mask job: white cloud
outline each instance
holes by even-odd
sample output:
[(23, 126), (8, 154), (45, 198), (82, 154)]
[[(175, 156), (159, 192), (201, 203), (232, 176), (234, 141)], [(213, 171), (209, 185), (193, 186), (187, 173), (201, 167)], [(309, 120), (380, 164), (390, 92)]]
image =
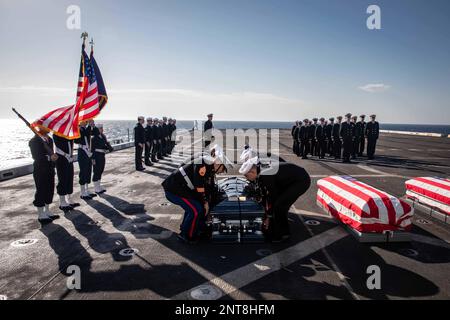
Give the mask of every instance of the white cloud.
[(377, 93), (386, 91), (390, 89), (391, 87), (391, 86), (384, 84), (380, 83), (378, 84), (367, 84), (363, 86), (357, 87), (360, 89), (367, 92), (372, 93)]

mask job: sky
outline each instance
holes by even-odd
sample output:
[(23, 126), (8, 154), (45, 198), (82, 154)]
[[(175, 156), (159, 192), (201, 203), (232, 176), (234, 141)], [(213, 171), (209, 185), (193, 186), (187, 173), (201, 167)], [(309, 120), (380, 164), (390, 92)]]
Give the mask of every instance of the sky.
[[(377, 114), (379, 121), (387, 123), (409, 123), (450, 124), (450, 1), (446, 0), (291, 0), (160, 0), (130, 1), (0, 0), (0, 118), (15, 118), (10, 109), (13, 105), (32, 121), (53, 109), (74, 103), (80, 58), (81, 32), (86, 31), (94, 38), (96, 59), (102, 72), (110, 101), (100, 115), (101, 119), (135, 119), (138, 115), (174, 117), (178, 119), (204, 119), (207, 113), (214, 112), (216, 120), (289, 121), (317, 116), (336, 116), (350, 112), (354, 114)], [(366, 25), (368, 5), (377, 4), (381, 10), (381, 30), (369, 30)], [(77, 5), (81, 11), (81, 29), (67, 29), (67, 7)]]

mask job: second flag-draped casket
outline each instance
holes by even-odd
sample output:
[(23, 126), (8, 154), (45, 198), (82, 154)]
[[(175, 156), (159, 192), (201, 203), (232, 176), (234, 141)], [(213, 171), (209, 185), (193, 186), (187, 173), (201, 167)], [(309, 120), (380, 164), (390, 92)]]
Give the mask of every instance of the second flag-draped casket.
[(406, 188), (406, 193), (407, 197), (418, 202), (447, 215), (450, 215), (450, 180), (448, 179), (436, 177), (418, 177), (405, 182)]
[(387, 193), (361, 182), (350, 176), (331, 176), (317, 181), (318, 190), (317, 197), (318, 205), (345, 224), (362, 233), (382, 233), (388, 231), (409, 231), (412, 225), (413, 208), (405, 202)]

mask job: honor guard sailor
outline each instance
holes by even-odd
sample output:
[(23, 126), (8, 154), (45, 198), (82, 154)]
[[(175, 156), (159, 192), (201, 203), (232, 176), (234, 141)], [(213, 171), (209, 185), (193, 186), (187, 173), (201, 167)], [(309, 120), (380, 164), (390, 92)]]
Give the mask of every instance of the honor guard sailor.
[(308, 159), (307, 155), (309, 151), (309, 121), (308, 119), (304, 119), (303, 124), (300, 128), (299, 130), (300, 148), (300, 154), (302, 155), (302, 159)]
[(293, 146), (292, 150), (294, 154), (299, 155), (299, 143), (298, 139), (299, 125), (299, 121), (296, 121), (292, 127), (291, 131), (291, 135), (293, 140)]
[(98, 130), (92, 139), (92, 151), (93, 155), (92, 159), (93, 165), (93, 180), (96, 194), (101, 194), (106, 191), (101, 184), (101, 179), (104, 171), (105, 165), (105, 154), (114, 150), (107, 140), (106, 136), (104, 135), (103, 124), (97, 125)]
[(213, 128), (214, 128), (212, 120), (213, 120), (213, 115), (212, 113), (207, 115), (208, 120), (205, 122), (204, 127), (204, 133), (203, 131), (204, 137), (203, 135), (204, 143), (204, 148), (207, 148), (210, 144), (212, 140), (213, 136), (212, 135)]
[(81, 190), (80, 195), (81, 199), (85, 200), (89, 200), (96, 196), (96, 194), (89, 192), (89, 184), (91, 183), (92, 169), (92, 163), (91, 140), (91, 134), (92, 128), (86, 124), (88, 123), (84, 121), (80, 123), (80, 137), (74, 141), (78, 144), (78, 151), (77, 158), (78, 156), (79, 174), (79, 182)]
[(142, 164), (142, 159), (143, 151), (145, 144), (145, 130), (143, 126), (144, 122), (144, 118), (145, 117), (142, 116), (138, 117), (138, 121), (134, 129), (134, 133), (135, 153), (135, 167), (137, 171), (141, 171), (145, 170), (145, 169)]
[(74, 162), (73, 149), (74, 144), (73, 140), (69, 140), (65, 138), (55, 135), (53, 135), (54, 142), (55, 146), (55, 153), (58, 154), (58, 158), (56, 162), (56, 168), (58, 179), (57, 190), (60, 200), (60, 210), (67, 212), (80, 205), (81, 204), (72, 202), (71, 197), (73, 190), (74, 167), (73, 162)]
[(151, 160), (154, 164), (155, 163), (159, 162), (158, 158), (160, 155), (160, 146), (158, 126), (159, 120), (156, 118), (154, 118), (153, 121), (152, 130), (153, 144), (151, 156)]
[(288, 216), (288, 212), (293, 203), (310, 188), (311, 182), (310, 177), (306, 170), (294, 164), (285, 162), (280, 163), (276, 173), (270, 169), (261, 170), (256, 157), (248, 160), (243, 164), (239, 171), (243, 175), (250, 181), (256, 183), (263, 194), (265, 200), (268, 204), (266, 207), (266, 215), (264, 223), (265, 228), (269, 230), (269, 236), (273, 242), (281, 242), (289, 239), (290, 235)]
[(340, 130), (342, 122), (342, 116), (338, 116), (336, 117), (337, 121), (333, 126), (332, 134), (333, 146), (333, 152), (335, 159), (341, 159), (342, 148), (342, 144), (340, 136)]
[(169, 146), (168, 144), (169, 134), (169, 130), (167, 122), (167, 117), (163, 117), (161, 124), (162, 136), (162, 156), (164, 157), (168, 157), (168, 150)]
[(322, 116), (322, 118), (320, 118), (320, 122), (321, 123), (316, 126), (315, 136), (316, 140), (316, 145), (317, 153), (319, 157), (319, 159), (323, 159), (325, 158), (326, 148), (326, 131), (325, 120)]
[(227, 166), (229, 162), (222, 152), (215, 151), (215, 157), (205, 156), (197, 158), (175, 170), (172, 174), (163, 181), (162, 185), (164, 189), (166, 197), (170, 202), (181, 207), (185, 212), (183, 221), (180, 227), (179, 239), (188, 243), (196, 242), (205, 228), (208, 214), (209, 214), (209, 202), (212, 196), (208, 194), (211, 189), (211, 181), (214, 181), (214, 175), (227, 171)]
[(352, 159), (356, 159), (357, 155), (359, 151), (359, 146), (361, 139), (361, 135), (363, 135), (364, 134), (362, 130), (361, 123), (357, 121), (358, 117), (357, 116), (353, 116), (352, 118), (352, 122), (354, 125), (354, 134), (352, 152)]
[(349, 112), (345, 117), (346, 117), (346, 121), (341, 124), (340, 133), (340, 137), (342, 141), (343, 149), (343, 162), (346, 163), (350, 163), (350, 157), (352, 153), (354, 137), (354, 123), (350, 121), (352, 116)]
[(365, 134), (367, 138), (367, 151), (368, 159), (370, 160), (374, 159), (375, 152), (376, 148), (376, 144), (379, 137), (379, 123), (374, 119), (376, 119), (376, 115), (370, 115), (371, 121), (366, 124), (366, 129)]
[(309, 138), (310, 152), (311, 156), (316, 156), (318, 155), (317, 150), (318, 150), (317, 145), (315, 133), (316, 133), (317, 123), (318, 119), (316, 118), (312, 118), (313, 121), (310, 125), (308, 131), (309, 129)]
[(361, 133), (358, 152), (358, 156), (362, 157), (364, 152), (365, 146), (365, 134), (366, 128), (365, 115), (361, 115), (359, 124), (361, 128)]
[(330, 157), (334, 155), (333, 152), (333, 146), (332, 135), (334, 123), (334, 118), (332, 117), (328, 119), (330, 120), (329, 121), (326, 126), (325, 133), (326, 131), (326, 153), (328, 153)]
[(152, 153), (153, 143), (153, 129), (152, 131), (153, 123), (153, 119), (149, 117), (148, 119), (147, 117), (147, 124), (145, 128), (145, 134), (146, 138), (145, 149), (144, 157), (145, 161), (144, 162), (146, 166), (152, 166), (153, 164), (151, 160), (150, 159)]
[(55, 164), (59, 155), (48, 152), (53, 150), (53, 141), (48, 134), (49, 131), (41, 127), (34, 128), (38, 131), (39, 135), (36, 134), (29, 142), (30, 149), (33, 160), (33, 177), (36, 188), (33, 204), (37, 209), (38, 215), (38, 221), (43, 224), (49, 223), (53, 220), (59, 218), (59, 215), (54, 214), (50, 211), (49, 206), (52, 203), (53, 199), (55, 184)]

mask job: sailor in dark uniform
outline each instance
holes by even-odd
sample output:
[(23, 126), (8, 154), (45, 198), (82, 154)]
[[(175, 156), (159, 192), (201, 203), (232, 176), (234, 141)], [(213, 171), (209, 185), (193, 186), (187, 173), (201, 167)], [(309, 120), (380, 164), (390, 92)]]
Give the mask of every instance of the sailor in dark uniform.
[(353, 116), (352, 118), (352, 122), (354, 125), (354, 134), (352, 150), (352, 159), (356, 159), (359, 150), (359, 146), (361, 139), (361, 135), (363, 135), (364, 134), (362, 130), (361, 123), (357, 121), (357, 116)]
[(159, 137), (159, 119), (157, 118), (153, 118), (152, 134), (153, 138), (152, 156), (151, 160), (154, 164), (155, 163), (159, 162), (158, 158), (161, 156), (160, 151), (161, 145)]
[(300, 149), (300, 153), (302, 157), (302, 159), (308, 159), (307, 155), (309, 151), (309, 121), (308, 119), (304, 119), (303, 124), (300, 128), (299, 131)]
[(361, 128), (361, 133), (359, 145), (358, 156), (361, 157), (362, 157), (364, 152), (365, 146), (365, 134), (366, 128), (365, 115), (361, 115), (360, 118), (360, 122), (358, 122)]
[(172, 119), (171, 130), (171, 134), (170, 138), (171, 142), (171, 153), (175, 147), (177, 135), (176, 132), (177, 129), (176, 124), (176, 119)]
[(318, 156), (317, 149), (318, 151), (317, 144), (315, 135), (316, 131), (318, 118), (312, 118), (313, 122), (311, 123), (310, 121), (309, 132), (309, 138), (310, 152), (311, 156)]
[(164, 155), (163, 141), (164, 139), (164, 130), (162, 124), (163, 126), (163, 121), (162, 119), (158, 121), (157, 131), (158, 143), (159, 144), (158, 153), (157, 155), (158, 159), (163, 160), (165, 156)]
[(300, 132), (301, 122), (297, 120), (295, 128), (293, 132), (293, 150), (295, 154), (299, 157), (301, 156), (300, 143)]
[(93, 179), (95, 191), (98, 194), (102, 194), (106, 191), (101, 184), (102, 175), (104, 171), (105, 165), (105, 154), (109, 152), (113, 151), (113, 149), (107, 140), (107, 139), (103, 132), (103, 125), (97, 125), (98, 130), (92, 139), (92, 151), (93, 155), (92, 159), (93, 163)]
[(325, 131), (326, 133), (326, 153), (328, 153), (330, 157), (334, 155), (333, 153), (333, 149), (332, 134), (334, 123), (334, 119), (332, 116), (330, 119), (329, 117), (329, 122), (327, 123)]
[(161, 125), (162, 131), (162, 152), (161, 152), (163, 157), (168, 157), (168, 145), (169, 133), (169, 129), (167, 123), (167, 117), (163, 117)]
[(166, 178), (162, 184), (167, 199), (171, 202), (183, 208), (185, 212), (184, 218), (180, 227), (179, 239), (189, 243), (196, 242), (205, 228), (205, 224), (209, 213), (209, 203), (211, 195), (207, 193), (210, 189), (209, 184), (215, 175), (226, 171), (226, 164), (218, 157), (214, 158), (206, 156), (205, 157), (197, 158), (177, 169), (170, 175)]
[(342, 143), (340, 135), (340, 131), (342, 119), (342, 116), (338, 116), (337, 119), (336, 117), (337, 121), (333, 126), (332, 134), (333, 146), (333, 154), (336, 160), (337, 159), (341, 159), (341, 155), (342, 151), (341, 152), (342, 147)]
[(57, 190), (60, 200), (60, 210), (67, 212), (80, 205), (79, 203), (76, 203), (71, 200), (71, 196), (73, 192), (74, 167), (73, 163), (75, 159), (73, 155), (73, 148), (74, 144), (73, 140), (69, 140), (65, 138), (54, 135), (53, 136), (55, 147), (55, 153), (58, 154), (58, 159), (56, 162), (56, 168), (58, 179)]
[(53, 153), (53, 140), (48, 135), (48, 130), (36, 127), (36, 129), (40, 134), (35, 136), (28, 142), (33, 160), (33, 176), (36, 188), (33, 204), (37, 209), (38, 213), (38, 221), (43, 224), (49, 223), (53, 220), (59, 218), (59, 215), (52, 213), (49, 209), (49, 205), (52, 204), (55, 185), (55, 163), (58, 159), (58, 155)]
[(135, 155), (135, 167), (137, 171), (141, 171), (145, 170), (145, 169), (142, 164), (142, 156), (145, 144), (146, 139), (145, 138), (145, 130), (143, 126), (144, 122), (144, 118), (145, 117), (142, 116), (138, 117), (138, 122), (135, 127), (134, 130)]
[(315, 135), (317, 152), (320, 160), (325, 158), (326, 146), (326, 132), (325, 119), (322, 117), (320, 120), (320, 125), (319, 123), (316, 127)]
[(78, 153), (77, 153), (79, 168), (79, 182), (81, 190), (80, 195), (81, 199), (85, 200), (89, 200), (96, 196), (96, 194), (89, 192), (89, 185), (91, 182), (92, 171), (92, 167), (91, 136), (92, 127), (83, 121), (84, 122), (80, 122), (80, 137), (74, 141), (78, 144)]
[(371, 121), (366, 124), (365, 137), (366, 135), (367, 141), (367, 151), (368, 159), (370, 160), (374, 159), (375, 152), (376, 148), (376, 144), (379, 137), (379, 124), (376, 120), (375, 122), (376, 116), (376, 115), (370, 115)]
[(354, 132), (355, 128), (353, 122), (351, 122), (351, 116), (352, 116), (349, 112), (346, 116), (346, 121), (341, 124), (340, 135), (342, 141), (343, 149), (343, 162), (346, 163), (350, 163), (350, 157), (352, 153), (354, 137)]
[(203, 130), (204, 137), (203, 135), (204, 143), (204, 148), (207, 148), (210, 144), (212, 140), (213, 137), (212, 132), (214, 127), (213, 124), (212, 119), (213, 121), (213, 115), (212, 113), (207, 115), (208, 119), (204, 124), (204, 132)]
[(148, 119), (147, 117), (147, 124), (145, 128), (145, 134), (146, 140), (145, 145), (144, 162), (146, 166), (152, 166), (153, 164), (151, 160), (150, 159), (152, 151), (153, 143), (153, 129), (152, 131), (153, 123), (153, 119), (149, 117)]
[(296, 139), (296, 132), (298, 136), (298, 131), (299, 121), (296, 121), (294, 125), (292, 126), (291, 130), (291, 134), (293, 141), (293, 145), (292, 150), (294, 154), (298, 155), (298, 139)]
[(239, 171), (242, 174), (250, 181), (255, 182), (263, 193), (269, 204), (266, 208), (266, 216), (264, 224), (266, 228), (270, 227), (271, 233), (270, 237), (273, 242), (281, 242), (289, 239), (290, 234), (288, 218), (288, 213), (290, 208), (300, 196), (304, 194), (309, 188), (311, 184), (311, 180), (309, 175), (306, 170), (294, 164), (285, 162), (281, 162), (275, 174), (273, 170), (269, 169), (261, 170), (256, 157), (248, 160), (244, 163)]

